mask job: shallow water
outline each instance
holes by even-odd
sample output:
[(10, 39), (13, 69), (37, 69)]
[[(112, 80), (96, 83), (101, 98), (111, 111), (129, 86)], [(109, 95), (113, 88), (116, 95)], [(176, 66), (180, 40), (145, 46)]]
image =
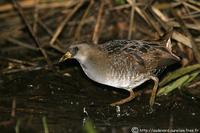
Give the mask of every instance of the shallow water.
[[(114, 88), (98, 84), (92, 81), (85, 76), (79, 66), (74, 67), (69, 67), (61, 71), (57, 70), (52, 71), (46, 70), (39, 70), (1, 75), (0, 80), (0, 132), (14, 132), (15, 122), (20, 120), (20, 133), (25, 132), (44, 132), (42, 121), (42, 117), (46, 116), (49, 129), (50, 132), (60, 133), (67, 132), (83, 132), (83, 126), (88, 119), (90, 119), (98, 132), (121, 133), (131, 132), (131, 128), (135, 127), (139, 128), (141, 132), (145, 132), (146, 130), (167, 129), (180, 129), (185, 130), (191, 129), (199, 132), (200, 126), (200, 102), (196, 99), (184, 96), (178, 91), (168, 96), (163, 96), (156, 99), (156, 103), (154, 106), (153, 111), (150, 110), (148, 103), (149, 95), (143, 94), (129, 103), (116, 107), (109, 106), (109, 104), (122, 98), (129, 96), (127, 92), (119, 90), (119, 91)], [(16, 102), (16, 106), (14, 122), (12, 123), (5, 124), (5, 121), (10, 121), (11, 107), (14, 98)], [(139, 89), (143, 89), (142, 85)]]

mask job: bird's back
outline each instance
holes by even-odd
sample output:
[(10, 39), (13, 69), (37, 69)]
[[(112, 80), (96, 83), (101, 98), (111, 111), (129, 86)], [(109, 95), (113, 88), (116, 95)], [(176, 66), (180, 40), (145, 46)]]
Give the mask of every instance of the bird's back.
[(110, 56), (123, 57), (123, 58), (126, 57), (132, 58), (128, 60), (135, 62), (136, 70), (138, 67), (138, 71), (142, 71), (145, 72), (144, 69), (149, 72), (154, 73), (156, 73), (157, 70), (162, 69), (167, 66), (172, 64), (178, 61), (178, 59), (172, 55), (165, 45), (160, 42), (154, 42), (134, 40), (113, 40), (99, 45), (99, 48)]

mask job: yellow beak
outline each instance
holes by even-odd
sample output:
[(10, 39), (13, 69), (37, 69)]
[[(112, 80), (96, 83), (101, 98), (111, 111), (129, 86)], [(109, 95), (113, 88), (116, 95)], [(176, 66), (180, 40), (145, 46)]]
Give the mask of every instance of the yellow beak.
[(62, 62), (66, 60), (71, 58), (72, 56), (73, 55), (69, 52), (67, 52), (60, 58), (59, 62)]

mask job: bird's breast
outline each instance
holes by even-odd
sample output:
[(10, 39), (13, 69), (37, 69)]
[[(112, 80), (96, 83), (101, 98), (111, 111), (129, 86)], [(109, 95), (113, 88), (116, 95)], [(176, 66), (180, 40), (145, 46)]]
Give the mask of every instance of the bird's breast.
[(119, 66), (119, 63), (115, 64), (108, 64), (106, 65), (104, 64), (96, 66), (95, 64), (89, 63), (82, 63), (82, 68), (86, 75), (91, 79), (99, 83), (110, 86), (118, 88), (126, 89), (126, 90), (134, 88), (145, 82), (148, 79), (144, 77), (146, 76), (142, 74), (136, 74), (139, 72), (136, 72), (132, 66), (133, 65), (121, 64)]
[(117, 73), (111, 74), (107, 76), (107, 81), (106, 79), (105, 84), (118, 88), (126, 89), (127, 90), (132, 89), (140, 85), (149, 79), (148, 78), (146, 75), (142, 74), (138, 74), (132, 71), (128, 71), (127, 73), (120, 73), (122, 74)]
[(105, 84), (118, 88), (126, 88), (130, 85), (131, 79), (133, 75), (134, 74), (130, 71), (125, 70), (121, 69), (118, 69), (112, 68), (106, 73), (106, 77)]

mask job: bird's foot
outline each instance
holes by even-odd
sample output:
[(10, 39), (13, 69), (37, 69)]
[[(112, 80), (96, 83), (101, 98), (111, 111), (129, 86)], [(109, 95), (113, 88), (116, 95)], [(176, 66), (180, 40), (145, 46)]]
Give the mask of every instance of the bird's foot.
[(158, 86), (159, 80), (157, 77), (153, 77), (153, 75), (151, 78), (154, 82), (154, 86), (152, 92), (149, 103), (150, 103), (150, 107), (152, 108), (155, 102), (155, 99)]
[(136, 97), (137, 95), (138, 94), (134, 93), (131, 89), (129, 97), (122, 99), (119, 101), (115, 102), (109, 105), (114, 106), (121, 105), (130, 101)]

